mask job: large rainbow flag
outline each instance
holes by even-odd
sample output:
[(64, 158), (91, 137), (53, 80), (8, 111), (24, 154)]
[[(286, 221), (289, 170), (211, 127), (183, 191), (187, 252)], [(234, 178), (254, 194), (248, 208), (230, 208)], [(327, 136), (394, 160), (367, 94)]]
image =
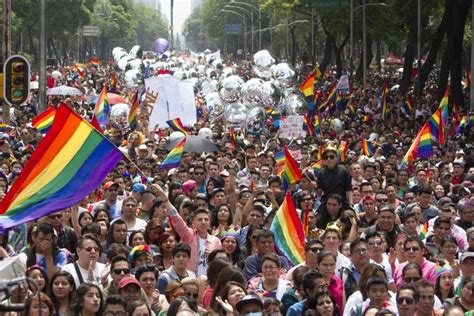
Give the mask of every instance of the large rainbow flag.
[(284, 201), (276, 213), (272, 223), (270, 229), (275, 235), (275, 244), (279, 252), (283, 255), (294, 265), (296, 265), (303, 262), (305, 258), (305, 239), (303, 226), (297, 212), (293, 201), (290, 192), (286, 192)]
[(78, 203), (88, 194), (99, 186), (104, 178), (123, 157), (121, 152), (101, 134), (70, 108), (65, 105), (60, 105), (51, 128), (34, 152), (22, 172), (4, 198), (0, 205), (0, 229), (7, 229), (28, 222), (69, 207)]
[(312, 72), (309, 75), (301, 84), (299, 88), (299, 89), (304, 95), (307, 100), (308, 104), (308, 109), (313, 111), (314, 107), (314, 101), (313, 97), (314, 91), (314, 86), (316, 79), (320, 77), (321, 73), (317, 66), (316, 66)]
[(52, 106), (50, 106), (43, 112), (37, 116), (32, 120), (32, 124), (37, 130), (43, 134), (47, 133), (51, 127), (53, 123), (56, 112), (56, 109)]

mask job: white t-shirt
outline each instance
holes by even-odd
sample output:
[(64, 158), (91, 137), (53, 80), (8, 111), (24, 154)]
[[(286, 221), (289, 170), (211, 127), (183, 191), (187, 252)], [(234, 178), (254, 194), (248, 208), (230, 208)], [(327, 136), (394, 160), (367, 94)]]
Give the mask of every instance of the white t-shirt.
[(207, 257), (205, 251), (206, 253), (206, 239), (199, 237), (199, 249), (198, 260), (197, 271), (196, 276), (205, 275), (207, 272)]
[[(65, 271), (70, 273), (73, 276), (75, 283), (77, 289), (81, 283), (73, 263), (70, 263), (63, 266), (62, 271)], [(102, 271), (105, 267), (105, 264), (104, 264), (97, 262), (93, 271), (93, 274), (94, 278), (93, 283), (99, 285), (101, 284), (100, 277)], [(82, 281), (87, 282), (88, 280), (88, 273), (87, 269), (83, 269), (78, 263), (77, 265), (82, 276)]]

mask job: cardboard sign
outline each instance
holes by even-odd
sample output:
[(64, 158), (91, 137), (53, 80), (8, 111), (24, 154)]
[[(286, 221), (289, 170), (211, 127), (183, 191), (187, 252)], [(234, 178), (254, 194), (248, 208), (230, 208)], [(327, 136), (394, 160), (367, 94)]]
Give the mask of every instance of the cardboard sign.
[(280, 123), (279, 136), (282, 138), (288, 138), (288, 139), (304, 137), (306, 136), (306, 132), (303, 128), (304, 117), (300, 115), (296, 116), (292, 116), (280, 117)]

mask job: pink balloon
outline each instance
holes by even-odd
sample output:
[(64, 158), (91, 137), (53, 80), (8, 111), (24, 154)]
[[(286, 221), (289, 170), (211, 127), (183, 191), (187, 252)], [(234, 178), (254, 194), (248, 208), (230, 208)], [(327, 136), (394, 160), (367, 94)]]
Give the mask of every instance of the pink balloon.
[(164, 53), (169, 47), (169, 43), (166, 39), (162, 38), (159, 38), (155, 40), (154, 45), (154, 49), (155, 53), (160, 54)]

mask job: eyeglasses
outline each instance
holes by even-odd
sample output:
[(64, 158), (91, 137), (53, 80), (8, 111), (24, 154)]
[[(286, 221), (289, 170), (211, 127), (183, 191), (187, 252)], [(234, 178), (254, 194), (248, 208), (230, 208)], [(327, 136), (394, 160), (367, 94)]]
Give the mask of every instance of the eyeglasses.
[(192, 298), (196, 300), (199, 296), (199, 294), (197, 293), (185, 293), (185, 297), (186, 296), (190, 298)]
[(368, 244), (370, 246), (378, 246), (382, 245), (383, 241), (382, 243), (382, 240), (376, 240), (374, 241), (369, 241)]
[(322, 159), (327, 160), (332, 160), (336, 158), (336, 156), (334, 155), (327, 155), (322, 157), (324, 158)]
[(403, 249), (406, 251), (404, 252), (416, 252), (421, 250), (421, 248), (419, 247), (411, 247)]
[(376, 199), (377, 202), (384, 203), (388, 201), (388, 199)]
[(123, 269), (118, 268), (116, 269), (112, 269), (113, 273), (118, 275), (122, 273), (125, 274), (129, 274), (131, 273), (131, 269), (127, 268), (121, 268)]
[(359, 249), (354, 249), (353, 252), (355, 253), (364, 254), (362, 253), (367, 253), (368, 251), (368, 249), (366, 248), (357, 248)]
[(419, 277), (406, 277), (405, 279), (404, 277), (404, 282), (407, 283), (415, 283), (420, 281), (422, 279)]
[(398, 302), (396, 303), (402, 305), (404, 303), (408, 305), (410, 305), (414, 304), (414, 298), (410, 297), (398, 297), (396, 301)]
[(91, 252), (94, 250), (95, 252), (99, 252), (100, 248), (98, 247), (89, 247), (85, 248), (82, 248), (85, 250), (90, 253)]
[(309, 252), (310, 251), (314, 253), (318, 253), (322, 251), (323, 250), (325, 249), (321, 247), (311, 247), (313, 248), (309, 248)]

